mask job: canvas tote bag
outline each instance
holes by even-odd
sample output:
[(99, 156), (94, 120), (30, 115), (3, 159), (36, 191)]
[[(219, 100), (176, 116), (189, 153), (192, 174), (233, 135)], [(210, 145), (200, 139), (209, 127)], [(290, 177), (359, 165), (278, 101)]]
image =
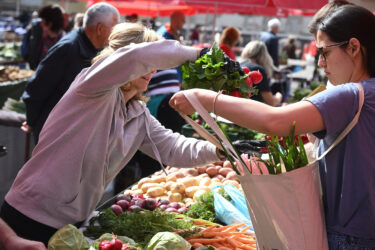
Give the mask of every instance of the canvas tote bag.
[[(239, 177), (247, 202), (249, 212), (254, 228), (257, 240), (258, 249), (267, 250), (271, 250), (275, 249), (282, 250), (286, 249), (297, 250), (323, 250), (328, 249), (326, 230), (324, 216), (318, 161), (333, 149), (350, 131), (355, 126), (358, 121), (361, 110), (364, 100), (364, 93), (361, 85), (356, 84), (359, 90), (359, 108), (354, 118), (326, 151), (313, 162), (308, 165), (295, 170), (277, 175), (253, 175), (244, 169), (243, 175)], [(241, 165), (238, 155), (235, 155), (235, 151), (218, 126), (200, 103), (193, 93), (189, 92), (184, 92), (186, 97), (195, 109), (210, 126), (223, 143), (230, 151), (231, 156), (237, 159), (237, 165)], [(220, 142), (202, 127), (197, 124), (187, 116), (182, 115), (187, 121), (202, 137), (211, 142), (219, 148), (222, 148)], [(238, 166), (241, 168), (246, 168), (246, 166)]]

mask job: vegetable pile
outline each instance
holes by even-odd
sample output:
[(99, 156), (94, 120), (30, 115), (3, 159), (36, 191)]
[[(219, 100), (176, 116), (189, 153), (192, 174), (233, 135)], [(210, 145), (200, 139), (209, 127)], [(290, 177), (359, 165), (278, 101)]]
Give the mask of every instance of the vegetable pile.
[(257, 91), (252, 87), (252, 83), (260, 83), (262, 75), (258, 72), (251, 73), (249, 69), (244, 69), (245, 73), (243, 76), (238, 72), (234, 72), (229, 74), (225, 68), (226, 63), (223, 52), (215, 42), (209, 51), (194, 62), (187, 62), (181, 67), (183, 84), (184, 89), (198, 88), (209, 89), (216, 91), (224, 90), (226, 94), (230, 94), (241, 97), (249, 97), (250, 93), (256, 94)]

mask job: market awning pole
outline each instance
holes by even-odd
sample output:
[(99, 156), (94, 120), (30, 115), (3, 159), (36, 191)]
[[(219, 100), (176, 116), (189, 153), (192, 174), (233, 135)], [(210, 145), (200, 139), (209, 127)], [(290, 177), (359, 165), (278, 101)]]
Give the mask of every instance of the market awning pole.
[[(185, 40), (191, 40), (189, 39), (190, 35), (191, 21), (190, 16), (187, 16), (187, 27), (185, 35)], [(186, 42), (185, 43), (186, 45)]]
[(215, 40), (215, 31), (217, 11), (217, 2), (215, 2), (215, 6), (214, 17), (212, 27), (213, 25), (212, 30), (211, 38), (211, 42), (212, 44)]
[(203, 40), (204, 43), (208, 42), (207, 34), (208, 20), (208, 8), (206, 11), (205, 21), (204, 32), (205, 32), (204, 35), (204, 40), (203, 38), (204, 42)]

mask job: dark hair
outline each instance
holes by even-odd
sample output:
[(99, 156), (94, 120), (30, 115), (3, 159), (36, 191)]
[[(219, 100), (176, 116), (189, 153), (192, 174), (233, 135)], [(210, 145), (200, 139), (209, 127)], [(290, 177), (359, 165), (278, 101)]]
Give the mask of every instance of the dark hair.
[(55, 5), (48, 5), (44, 7), (38, 11), (38, 16), (46, 21), (47, 24), (51, 24), (51, 31), (57, 32), (64, 28), (64, 18), (62, 8), (58, 5), (53, 4)]
[(339, 42), (348, 41), (352, 38), (358, 39), (361, 45), (361, 53), (363, 53), (364, 60), (364, 64), (367, 68), (367, 70), (371, 77), (375, 77), (375, 39), (373, 34), (373, 30), (375, 26), (375, 17), (372, 12), (362, 7), (355, 5), (345, 5), (338, 8), (329, 15), (324, 18), (318, 26), (318, 30), (326, 33), (332, 42)]
[(322, 7), (313, 17), (313, 18), (311, 21), (308, 26), (309, 32), (313, 34), (317, 32), (318, 28), (318, 26), (322, 20), (323, 19), (327, 16), (334, 12), (338, 7), (349, 4), (352, 4), (345, 0), (337, 0), (330, 2)]

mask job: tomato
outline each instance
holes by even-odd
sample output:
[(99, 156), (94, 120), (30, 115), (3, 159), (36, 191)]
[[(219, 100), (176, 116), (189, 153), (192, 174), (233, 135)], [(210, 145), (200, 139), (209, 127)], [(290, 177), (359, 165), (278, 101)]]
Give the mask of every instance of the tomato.
[(258, 71), (254, 71), (250, 72), (249, 78), (250, 77), (252, 79), (253, 83), (257, 84), (261, 82), (263, 78), (262, 74)]

